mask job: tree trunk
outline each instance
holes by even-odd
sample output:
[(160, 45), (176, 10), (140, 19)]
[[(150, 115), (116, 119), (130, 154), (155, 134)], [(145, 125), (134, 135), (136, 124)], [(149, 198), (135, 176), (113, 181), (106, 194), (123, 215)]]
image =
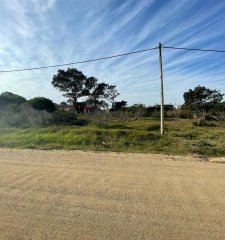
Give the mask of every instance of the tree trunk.
[(75, 97), (73, 100), (73, 104), (74, 112), (77, 113), (77, 99)]

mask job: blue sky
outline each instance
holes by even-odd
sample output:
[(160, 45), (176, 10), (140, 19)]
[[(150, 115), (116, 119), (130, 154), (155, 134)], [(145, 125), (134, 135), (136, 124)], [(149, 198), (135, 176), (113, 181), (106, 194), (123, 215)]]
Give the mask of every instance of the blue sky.
[[(212, 48), (217, 49), (225, 49), (225, 0), (219, 0), (75, 0), (0, 0), (0, 70), (5, 70), (34, 67), (78, 61), (147, 48), (154, 47), (160, 42), (167, 46)], [(118, 100), (127, 100), (129, 104), (140, 103), (151, 105), (159, 102), (159, 76), (158, 54), (157, 50), (127, 57), (74, 66), (89, 76), (95, 76), (101, 81), (116, 85), (121, 94)], [(191, 52), (176, 51), (163, 48), (165, 103), (181, 104), (183, 100), (183, 92), (200, 84), (215, 89), (225, 92), (225, 54), (213, 53)], [(29, 99), (35, 96), (42, 96), (50, 98), (58, 103), (64, 100), (60, 92), (51, 86), (52, 76), (57, 72), (57, 68), (51, 69), (12, 73), (0, 73), (0, 92), (9, 91), (22, 95)]]

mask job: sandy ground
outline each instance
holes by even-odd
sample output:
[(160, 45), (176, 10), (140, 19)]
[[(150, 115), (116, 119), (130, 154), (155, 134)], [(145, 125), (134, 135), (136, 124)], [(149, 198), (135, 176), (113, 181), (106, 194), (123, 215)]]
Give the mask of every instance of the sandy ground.
[(17, 240), (24, 239), (118, 239), (205, 239), (225, 239), (225, 164), (214, 162), (223, 162), (223, 159), (212, 160), (211, 162), (201, 162), (190, 157), (175, 157), (158, 155), (136, 154), (102, 153), (75, 151), (41, 151), (0, 149), (0, 239), (13, 239)]

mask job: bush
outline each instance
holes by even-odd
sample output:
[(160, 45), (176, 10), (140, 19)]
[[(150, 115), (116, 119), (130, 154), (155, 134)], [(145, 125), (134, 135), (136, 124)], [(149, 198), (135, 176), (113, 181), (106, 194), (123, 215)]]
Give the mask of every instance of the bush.
[(211, 114), (213, 113), (208, 113), (206, 116), (206, 120), (222, 121), (225, 121), (225, 113), (221, 112), (217, 112), (215, 113)]
[(133, 114), (129, 112), (125, 111), (117, 111), (119, 112), (114, 112), (112, 116), (117, 119), (118, 119), (120, 123), (124, 126), (125, 126), (127, 125), (130, 118), (133, 117)]
[(146, 107), (144, 106), (146, 105), (140, 104), (134, 104), (133, 106), (129, 107), (126, 108), (126, 111), (129, 112), (132, 117), (136, 120), (146, 115), (147, 111)]
[(108, 125), (109, 122), (113, 114), (109, 112), (99, 111), (95, 111), (97, 112), (93, 112), (90, 114), (88, 116), (89, 121), (96, 124), (97, 125), (101, 126), (105, 126)]
[(166, 112), (165, 115), (165, 117), (170, 118), (177, 118), (188, 119), (192, 119), (193, 117), (193, 112), (192, 112), (188, 110), (174, 109), (176, 110), (171, 110)]
[(44, 126), (52, 124), (55, 125), (77, 125), (82, 126), (87, 124), (89, 122), (85, 119), (78, 119), (76, 115), (74, 113), (70, 113), (63, 111), (56, 111), (52, 113), (50, 113), (46, 111), (42, 111), (36, 110), (30, 106), (26, 104), (24, 104), (20, 106), (12, 104), (0, 111), (0, 127), (10, 126), (15, 127), (23, 127), (40, 126)]
[(9, 106), (10, 105), (18, 105), (18, 106), (27, 101), (26, 100), (24, 97), (8, 92), (5, 92), (0, 94), (0, 109), (2, 109), (3, 111), (4, 108)]
[(27, 104), (33, 107), (34, 109), (39, 110), (44, 110), (51, 113), (52, 112), (56, 110), (55, 104), (49, 99), (42, 97), (36, 97), (34, 98), (29, 100), (26, 104)]
[(150, 117), (155, 118), (160, 118), (160, 111), (153, 111), (155, 112), (151, 113)]
[(4, 126), (23, 127), (30, 126), (43, 125), (47, 125), (50, 121), (51, 117), (50, 113), (49, 113), (45, 111), (38, 111), (33, 109), (33, 108), (26, 105), (23, 105), (19, 107), (16, 105), (10, 105), (2, 111), (0, 113), (0, 126)]
[(200, 119), (202, 118), (198, 119), (192, 123), (194, 127), (195, 126), (201, 126), (199, 127), (208, 126), (215, 126), (215, 124), (207, 122), (205, 119)]
[(59, 125), (57, 124), (64, 125), (76, 125), (78, 121), (78, 120), (77, 116), (73, 113), (71, 113), (63, 111), (58, 110), (58, 111), (53, 112), (52, 115), (51, 119), (51, 123), (54, 124)]

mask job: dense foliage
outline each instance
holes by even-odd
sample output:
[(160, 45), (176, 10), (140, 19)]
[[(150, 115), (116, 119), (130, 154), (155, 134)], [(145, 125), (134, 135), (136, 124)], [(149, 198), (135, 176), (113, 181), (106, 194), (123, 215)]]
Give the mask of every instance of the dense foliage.
[(52, 85), (61, 91), (66, 98), (68, 98), (69, 103), (73, 104), (75, 110), (77, 110), (77, 105), (78, 99), (84, 97), (88, 97), (88, 102), (94, 104), (95, 109), (98, 109), (102, 107), (107, 107), (109, 101), (113, 106), (115, 99), (119, 94), (117, 90), (116, 91), (116, 86), (107, 84), (103, 82), (99, 83), (97, 78), (93, 77), (87, 77), (80, 71), (75, 68), (69, 68), (66, 70), (58, 70), (57, 74), (53, 76)]
[(13, 104), (14, 105), (19, 105), (27, 101), (26, 100), (24, 97), (14, 94), (10, 92), (4, 92), (0, 94), (0, 109), (1, 109)]
[(224, 140), (225, 142), (224, 130), (225, 126), (224, 122), (217, 122), (209, 125), (193, 126), (192, 120), (166, 120), (165, 125), (166, 136), (161, 136), (159, 131), (160, 125), (158, 120), (142, 118), (138, 120), (129, 119), (125, 125), (121, 123), (120, 119), (112, 119), (108, 121), (107, 125), (97, 125), (93, 123), (81, 127), (77, 126), (55, 126), (43, 127), (21, 128), (1, 128), (0, 141), (0, 147), (34, 148), (41, 149), (75, 149), (96, 150), (115, 151), (144, 152), (186, 155), (189, 154), (196, 154), (204, 157), (203, 160), (208, 156), (225, 156)]
[[(116, 86), (105, 84), (107, 83), (98, 83), (97, 79), (93, 77), (89, 78), (86, 77), (80, 72), (75, 69), (69, 69), (63, 73), (71, 72), (75, 71), (74, 76), (80, 75), (80, 79), (84, 78), (85, 84), (79, 89), (83, 89), (83, 96), (86, 95), (89, 103), (93, 103), (95, 107), (95, 111), (86, 115), (76, 113), (72, 106), (69, 104), (67, 108), (67, 103), (63, 102), (59, 106), (51, 101), (52, 100), (42, 97), (36, 97), (27, 101), (24, 97), (8, 92), (0, 93), (0, 127), (10, 126), (19, 127), (24, 127), (50, 125), (85, 125), (89, 123), (93, 123), (102, 126), (107, 126), (111, 119), (115, 119), (125, 126), (129, 120), (137, 120), (145, 117), (160, 118), (160, 106), (156, 105), (148, 107), (142, 104), (134, 104), (131, 106), (127, 106), (127, 101), (115, 101), (115, 99), (119, 94), (116, 89)], [(220, 91), (207, 89), (206, 87), (197, 86), (197, 87), (184, 93), (184, 98), (185, 102), (181, 109), (176, 109), (170, 104), (164, 106), (165, 113), (165, 118), (173, 118), (194, 119), (194, 126), (202, 126), (205, 120), (210, 121), (225, 121), (225, 102), (222, 103), (223, 95)], [(73, 82), (72, 86), (76, 84), (74, 79), (68, 80)], [(109, 108), (108, 103), (111, 103), (111, 108)], [(102, 109), (107, 106), (107, 110)]]
[(56, 106), (55, 105), (52, 101), (52, 100), (42, 97), (36, 97), (32, 99), (31, 98), (28, 102), (27, 100), (27, 104), (28, 104), (34, 108), (34, 109), (39, 110), (44, 110), (51, 113), (52, 112), (56, 110)]
[(193, 89), (189, 89), (189, 91), (184, 93), (183, 98), (184, 96), (184, 102), (183, 109), (195, 110), (199, 110), (206, 111), (212, 110), (216, 107), (219, 110), (222, 105), (220, 105), (221, 102), (223, 98), (224, 94), (220, 93), (220, 91), (216, 90), (212, 90), (207, 88), (203, 86), (198, 86)]

